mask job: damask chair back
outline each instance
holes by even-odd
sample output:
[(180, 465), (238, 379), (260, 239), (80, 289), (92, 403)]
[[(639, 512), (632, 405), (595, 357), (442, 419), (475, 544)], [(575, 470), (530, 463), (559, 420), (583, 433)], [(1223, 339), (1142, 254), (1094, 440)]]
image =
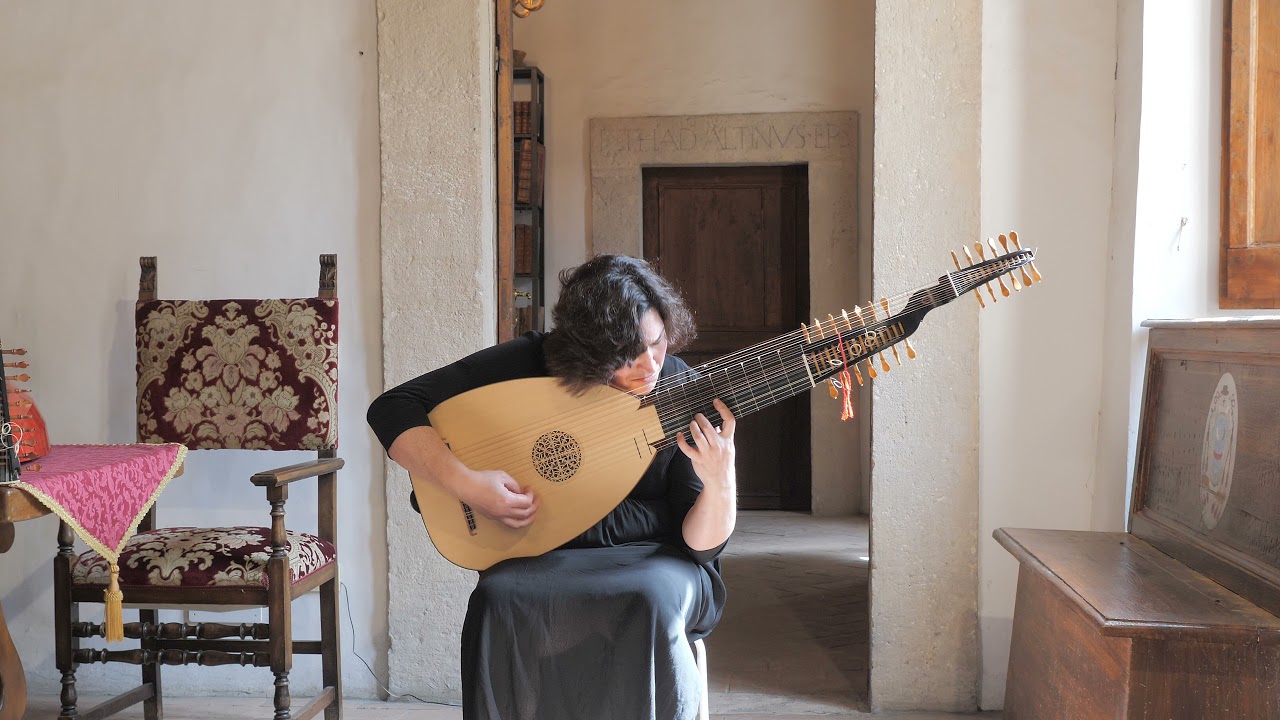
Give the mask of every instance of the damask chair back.
[(137, 402), (138, 440), (147, 443), (179, 442), (191, 449), (331, 450), (337, 447), (337, 299), (316, 297), (300, 299), (183, 301), (161, 300), (139, 301), (136, 312), (138, 363)]

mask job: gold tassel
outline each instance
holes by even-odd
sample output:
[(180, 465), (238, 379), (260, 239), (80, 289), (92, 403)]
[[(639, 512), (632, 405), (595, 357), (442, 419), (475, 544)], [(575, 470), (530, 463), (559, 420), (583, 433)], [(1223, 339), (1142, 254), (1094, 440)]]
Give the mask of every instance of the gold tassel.
[(109, 566), (110, 572), (110, 580), (108, 588), (104, 593), (105, 611), (105, 638), (107, 642), (117, 642), (124, 639), (123, 632), (122, 607), (123, 594), (119, 586), (118, 578), (119, 570), (117, 563), (111, 562)]

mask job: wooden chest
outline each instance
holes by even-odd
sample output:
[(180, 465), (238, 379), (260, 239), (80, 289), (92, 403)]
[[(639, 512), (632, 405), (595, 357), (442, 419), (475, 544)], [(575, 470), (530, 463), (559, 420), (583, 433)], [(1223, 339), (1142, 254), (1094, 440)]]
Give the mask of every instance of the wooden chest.
[(995, 538), (1020, 561), (1004, 716), (1008, 720), (1088, 720), (1094, 718), (1280, 720), (1280, 464), (1280, 319), (1249, 318), (1200, 321), (1147, 321), (1150, 334), (1128, 533), (1000, 528)]

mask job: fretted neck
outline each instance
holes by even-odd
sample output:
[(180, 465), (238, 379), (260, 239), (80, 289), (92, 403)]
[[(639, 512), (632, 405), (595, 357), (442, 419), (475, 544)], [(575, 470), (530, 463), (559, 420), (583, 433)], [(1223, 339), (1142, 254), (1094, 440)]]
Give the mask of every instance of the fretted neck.
[(711, 401), (716, 398), (723, 400), (737, 417), (745, 416), (811, 389), (815, 385), (805, 364), (803, 336), (797, 332), (745, 350), (695, 368), (698, 375), (683, 374), (667, 383), (660, 383), (652, 394), (652, 402), (656, 407), (666, 436), (655, 445), (660, 449), (675, 443), (676, 432), (687, 428), (696, 413), (702, 413), (717, 427), (723, 420)]

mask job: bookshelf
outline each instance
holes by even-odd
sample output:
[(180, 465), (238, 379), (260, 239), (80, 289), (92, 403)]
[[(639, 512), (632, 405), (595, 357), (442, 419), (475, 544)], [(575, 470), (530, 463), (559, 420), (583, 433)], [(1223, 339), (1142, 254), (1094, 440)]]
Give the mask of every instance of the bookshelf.
[(545, 170), (546, 158), (545, 129), (545, 77), (537, 66), (519, 66), (512, 69), (514, 184), (514, 246), (512, 256), (514, 304), (512, 336), (518, 336), (529, 330), (545, 331)]

